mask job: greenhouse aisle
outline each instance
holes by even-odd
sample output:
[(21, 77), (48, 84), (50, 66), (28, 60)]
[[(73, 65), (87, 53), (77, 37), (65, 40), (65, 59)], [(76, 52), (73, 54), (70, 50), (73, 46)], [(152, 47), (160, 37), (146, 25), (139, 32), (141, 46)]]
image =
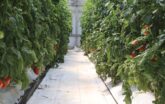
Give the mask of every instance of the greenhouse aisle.
[(84, 54), (83, 52), (77, 49), (72, 50), (68, 51), (68, 53), (65, 57), (65, 62), (64, 64), (60, 64), (58, 68), (56, 69), (50, 69), (46, 76), (39, 86), (37, 90), (36, 90), (31, 98), (28, 102), (27, 104), (116, 104), (112, 97), (108, 91), (104, 84), (101, 80), (96, 74), (94, 66)]

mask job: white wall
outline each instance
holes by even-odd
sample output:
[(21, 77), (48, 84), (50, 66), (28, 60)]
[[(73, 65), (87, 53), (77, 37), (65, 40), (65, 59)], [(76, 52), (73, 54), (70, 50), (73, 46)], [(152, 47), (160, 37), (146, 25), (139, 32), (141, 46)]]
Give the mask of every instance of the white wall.
[(80, 45), (80, 41), (82, 32), (81, 25), (80, 21), (82, 13), (82, 8), (84, 1), (85, 0), (69, 0), (68, 2), (72, 15), (72, 33), (70, 35), (70, 39), (69, 37), (70, 41), (69, 44), (69, 48), (72, 48), (76, 46), (79, 47)]

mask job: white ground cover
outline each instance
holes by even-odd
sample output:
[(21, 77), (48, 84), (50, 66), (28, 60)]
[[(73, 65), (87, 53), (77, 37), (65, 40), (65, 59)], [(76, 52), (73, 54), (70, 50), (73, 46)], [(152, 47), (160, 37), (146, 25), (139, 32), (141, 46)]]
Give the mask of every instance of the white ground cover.
[(34, 93), (30, 100), (29, 100), (27, 104), (116, 104), (112, 97), (103, 83), (96, 73), (95, 69), (94, 64), (89, 61), (88, 57), (84, 56), (83, 52), (76, 49), (74, 50), (70, 50), (66, 56), (65, 57), (65, 63), (59, 65), (59, 67), (50, 69), (49, 71), (41, 83), (38, 88)]

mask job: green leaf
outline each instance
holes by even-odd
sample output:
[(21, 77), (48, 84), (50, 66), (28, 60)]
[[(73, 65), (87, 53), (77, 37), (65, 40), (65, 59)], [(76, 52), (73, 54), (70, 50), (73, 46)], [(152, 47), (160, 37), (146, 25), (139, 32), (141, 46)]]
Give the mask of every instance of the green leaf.
[(4, 32), (0, 31), (0, 39), (3, 39), (4, 37)]

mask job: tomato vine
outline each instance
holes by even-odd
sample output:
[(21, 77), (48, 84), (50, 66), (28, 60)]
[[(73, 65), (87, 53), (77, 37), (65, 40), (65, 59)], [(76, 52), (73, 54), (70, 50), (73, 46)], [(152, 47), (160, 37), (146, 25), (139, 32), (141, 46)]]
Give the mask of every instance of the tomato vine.
[(122, 81), (126, 104), (131, 104), (131, 93), (132, 95), (131, 87), (136, 86), (140, 90), (153, 92), (155, 95), (155, 104), (164, 104), (165, 100), (165, 70), (164, 72), (165, 63), (164, 65), (165, 59), (165, 2), (161, 0), (103, 0), (87, 0), (82, 19), (83, 36), (81, 41), (83, 50), (84, 49), (87, 54), (91, 53), (91, 58), (96, 64), (97, 73), (104, 78), (111, 77), (114, 84), (119, 83), (117, 82)]
[(37, 67), (34, 72), (37, 74), (42, 73), (43, 67), (48, 65), (63, 61), (63, 57), (67, 50), (68, 37), (71, 29), (70, 24), (70, 14), (67, 7), (67, 1), (65, 0), (9, 0), (1, 0), (0, 3), (0, 79), (5, 79), (3, 78), (9, 75), (13, 83), (17, 82), (22, 83), (22, 88), (26, 88), (29, 82), (27, 75), (27, 70), (32, 67)]

